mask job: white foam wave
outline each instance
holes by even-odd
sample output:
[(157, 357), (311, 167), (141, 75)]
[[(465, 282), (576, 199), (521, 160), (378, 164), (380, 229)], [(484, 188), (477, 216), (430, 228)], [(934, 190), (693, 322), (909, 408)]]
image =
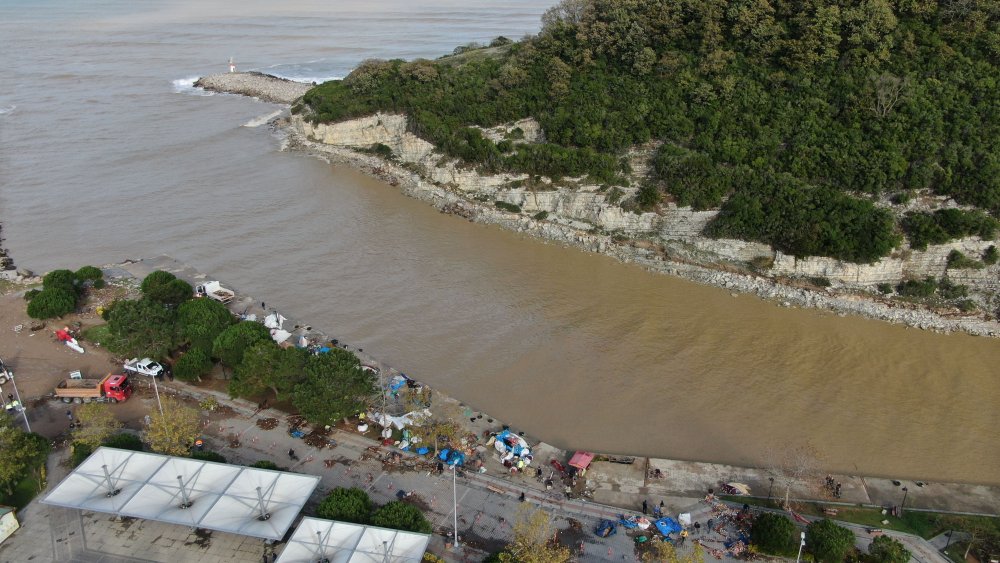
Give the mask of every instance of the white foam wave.
[(4, 107), (0, 107), (0, 115), (3, 115), (8, 114), (12, 112), (16, 109), (17, 105), (12, 105)]
[(243, 124), (243, 127), (254, 128), (258, 127), (268, 122), (282, 114), (284, 110), (278, 110), (268, 114), (256, 117)]
[(214, 92), (207, 91), (201, 88), (194, 87), (194, 83), (200, 78), (197, 76), (196, 76), (172, 80), (172, 88), (175, 93), (179, 93), (203, 96), (211, 96), (215, 94)]

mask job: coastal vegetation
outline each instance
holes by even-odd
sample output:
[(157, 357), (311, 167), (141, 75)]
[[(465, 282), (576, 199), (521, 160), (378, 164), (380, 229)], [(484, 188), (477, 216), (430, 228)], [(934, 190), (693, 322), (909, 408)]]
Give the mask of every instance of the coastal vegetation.
[[(232, 369), (228, 385), (229, 393), (235, 397), (255, 397), (270, 391), (279, 400), (288, 400), (308, 421), (319, 424), (332, 424), (363, 409), (377, 392), (376, 384), (353, 353), (337, 348), (312, 356), (302, 349), (280, 347), (273, 341), (267, 328), (259, 322), (237, 321), (225, 306), (208, 298), (193, 299), (191, 286), (167, 272), (154, 271), (141, 282), (142, 296), (138, 299), (124, 299), (113, 302), (102, 312), (107, 324), (87, 329), (85, 335), (115, 353), (163, 360), (183, 351), (173, 364), (173, 373), (183, 381), (199, 381), (212, 372), (216, 361)], [(158, 443), (167, 440), (156, 435)], [(174, 434), (174, 430), (163, 430), (167, 434)], [(167, 443), (160, 448), (174, 447)]]
[[(765, 242), (799, 256), (822, 255), (866, 264), (888, 254), (908, 235), (915, 248), (966, 235), (992, 236), (1000, 206), (1000, 35), (997, 5), (980, 0), (939, 2), (930, 0), (759, 0), (755, 1), (565, 0), (544, 14), (540, 33), (517, 42), (498, 41), (486, 48), (466, 47), (435, 61), (367, 60), (342, 81), (329, 81), (310, 90), (292, 110), (316, 124), (383, 112), (406, 113), (411, 131), (436, 145), (439, 151), (489, 172), (514, 172), (551, 177), (586, 177), (587, 182), (625, 186), (631, 170), (624, 156), (629, 148), (647, 143), (657, 147), (650, 171), (628, 209), (655, 209), (665, 198), (700, 209), (722, 208), (706, 234)], [(899, 222), (878, 199), (905, 203), (917, 189), (987, 212), (961, 212), (960, 226), (946, 224), (958, 214), (916, 213)], [(544, 130), (544, 141), (528, 143), (511, 134), (499, 141), (489, 140), (480, 129), (533, 116)]]
[(74, 311), (88, 287), (100, 288), (104, 286), (103, 275), (100, 269), (92, 266), (84, 266), (75, 272), (65, 269), (53, 270), (43, 277), (41, 290), (33, 289), (25, 293), (25, 297), (28, 301), (27, 312), (30, 317), (38, 319), (61, 317)]

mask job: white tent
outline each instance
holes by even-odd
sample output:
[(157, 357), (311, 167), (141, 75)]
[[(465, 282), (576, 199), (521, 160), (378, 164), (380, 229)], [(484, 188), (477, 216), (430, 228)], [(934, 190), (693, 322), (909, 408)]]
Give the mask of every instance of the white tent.
[(110, 448), (101, 447), (58, 484), (42, 501), (47, 504), (134, 517), (269, 539), (281, 540), (319, 482), (319, 477)]
[(277, 560), (277, 563), (314, 563), (318, 561), (328, 561), (332, 563), (420, 563), (430, 539), (430, 535), (306, 517), (300, 523)]

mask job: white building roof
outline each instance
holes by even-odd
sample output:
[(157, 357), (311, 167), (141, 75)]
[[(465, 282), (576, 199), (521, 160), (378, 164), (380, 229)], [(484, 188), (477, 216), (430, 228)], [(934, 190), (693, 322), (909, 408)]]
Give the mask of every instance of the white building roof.
[(430, 535), (307, 517), (300, 523), (278, 558), (276, 563), (315, 563), (320, 560), (332, 563), (420, 563), (430, 539)]
[(275, 540), (282, 538), (320, 481), (318, 476), (275, 471), (141, 452), (101, 447), (58, 484), (42, 501), (47, 504), (134, 517)]

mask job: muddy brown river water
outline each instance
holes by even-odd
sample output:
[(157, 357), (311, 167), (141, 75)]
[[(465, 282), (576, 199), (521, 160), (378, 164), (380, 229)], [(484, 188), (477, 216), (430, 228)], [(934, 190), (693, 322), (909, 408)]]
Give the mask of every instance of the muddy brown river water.
[(938, 480), (1000, 483), (1000, 381), (1000, 341), (954, 334), (943, 335), (815, 311), (783, 309), (760, 300), (694, 284), (444, 215), (352, 170), (279, 150), (279, 140), (258, 124), (277, 107), (233, 96), (200, 96), (188, 86), (193, 77), (221, 70), (231, 55), (240, 65), (301, 79), (340, 77), (363, 57), (436, 57), (459, 44), (533, 32), (548, 2), (515, 0), (477, 5), (447, 1), (384, 4), (297, 2), (272, 8), (265, 3), (223, 3), (210, 7), (179, 1), (135, 5), (123, 1), (35, 3), (18, 0), (0, 4), (0, 48), (8, 57), (8, 87), (0, 91), (0, 207), (6, 242), (21, 265), (38, 270), (166, 254), (217, 275), (292, 317), (306, 321), (554, 445), (598, 451), (738, 463), (757, 463), (767, 448), (812, 444), (832, 470)]

